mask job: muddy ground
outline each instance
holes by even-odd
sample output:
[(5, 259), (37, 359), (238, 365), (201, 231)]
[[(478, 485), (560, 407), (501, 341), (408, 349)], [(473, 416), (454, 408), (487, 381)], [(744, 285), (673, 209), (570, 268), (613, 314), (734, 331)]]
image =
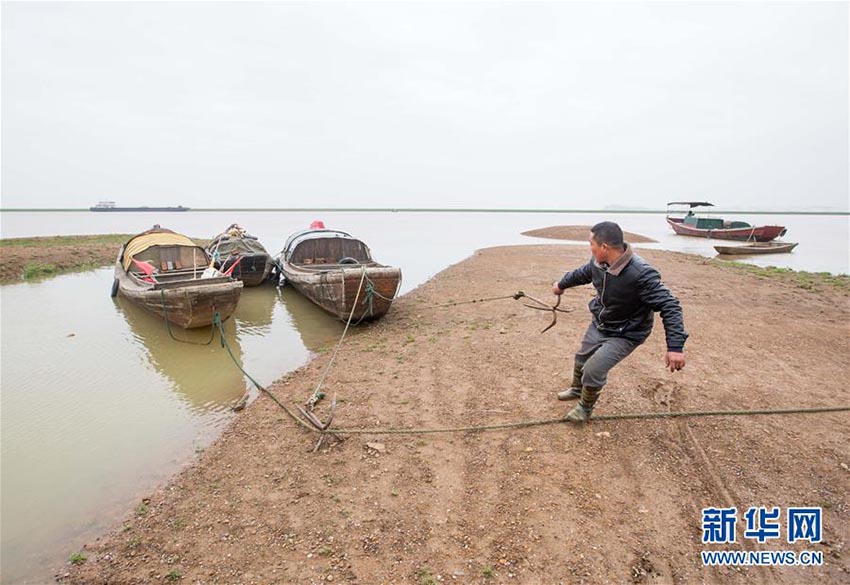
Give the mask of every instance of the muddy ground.
[[(527, 231), (522, 233), (522, 235), (541, 238), (578, 241), (587, 241), (592, 226), (588, 225), (574, 225), (570, 226), (554, 226)], [(634, 243), (657, 243), (657, 241), (642, 235), (629, 232), (624, 232), (624, 239), (629, 242)]]
[[(59, 236), (0, 239), (0, 284), (9, 284), (53, 276), (57, 274), (87, 270), (114, 264), (121, 246), (131, 238), (131, 234), (104, 234), (80, 236)], [(193, 238), (196, 243), (203, 247), (209, 243), (209, 239)]]
[[(439, 435), (358, 435), (310, 454), (317, 437), (298, 426), (266, 395), (253, 402), (196, 462), (130, 512), (124, 526), (81, 550), (87, 561), (58, 570), (66, 583), (549, 583), (847, 583), (850, 578), (850, 413), (605, 422), (576, 427), (563, 423), (520, 430)], [(450, 268), (396, 302), (383, 321), (354, 330), (336, 358), (324, 390), (339, 399), (334, 426), (434, 428), (560, 417), (569, 407), (554, 396), (568, 384), (573, 354), (588, 323), (589, 286), (567, 291), (561, 306), (576, 308), (545, 334), (539, 334), (551, 317), (509, 300), (441, 307), (448, 302), (525, 292), (549, 300), (551, 282), (589, 256), (585, 246), (544, 245), (486, 249)], [(687, 368), (673, 375), (663, 369), (664, 337), (659, 320), (652, 338), (612, 372), (596, 414), (683, 410), (790, 408), (850, 404), (850, 298), (846, 288), (822, 285), (803, 288), (786, 275), (731, 269), (699, 257), (649, 250), (643, 252), (682, 301), (688, 333)], [(743, 538), (743, 513), (749, 506), (822, 506), (824, 542), (806, 547), (772, 540), (762, 546)], [(805, 568), (702, 568), (699, 550), (808, 550), (823, 551), (825, 565)], [(738, 545), (701, 545), (701, 508), (735, 506), (739, 511)], [(284, 403), (304, 403), (331, 358), (328, 351), (269, 388)], [(317, 410), (325, 417), (329, 398)]]
[(41, 237), (4, 239), (0, 240), (0, 283), (7, 284), (52, 275), (58, 273), (97, 267), (114, 263), (121, 245), (132, 236), (124, 234), (112, 234), (110, 235)]

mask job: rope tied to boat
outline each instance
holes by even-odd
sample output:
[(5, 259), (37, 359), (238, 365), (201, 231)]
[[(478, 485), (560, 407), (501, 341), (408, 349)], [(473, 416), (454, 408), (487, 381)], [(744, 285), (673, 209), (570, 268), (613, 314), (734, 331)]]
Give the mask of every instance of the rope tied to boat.
[(193, 345), (206, 346), (211, 344), (214, 338), (217, 325), (221, 323), (220, 314), (214, 304), (213, 306), (213, 320), (211, 324), (210, 337), (206, 342), (198, 342), (186, 339), (180, 339), (174, 335), (168, 315), (165, 296), (163, 290), (160, 290), (161, 299), (163, 310), (163, 315), (168, 333), (172, 340), (182, 343)]
[[(373, 316), (373, 301), (372, 303), (373, 295), (377, 294), (375, 290), (374, 284), (366, 276), (366, 281), (365, 294), (363, 304), (368, 306), (368, 316)], [(364, 311), (363, 315), (361, 315), (361, 322), (366, 315), (366, 312)], [(365, 277), (365, 268), (363, 273)]]
[[(306, 403), (311, 410), (318, 401), (324, 397), (324, 393), (320, 392), (322, 387), (350, 326), (357, 306), (366, 276), (366, 267), (363, 265), (357, 292), (345, 327), (339, 341), (336, 346), (330, 360), (323, 373), (311, 396)], [(343, 275), (343, 283), (344, 281), (344, 273)]]

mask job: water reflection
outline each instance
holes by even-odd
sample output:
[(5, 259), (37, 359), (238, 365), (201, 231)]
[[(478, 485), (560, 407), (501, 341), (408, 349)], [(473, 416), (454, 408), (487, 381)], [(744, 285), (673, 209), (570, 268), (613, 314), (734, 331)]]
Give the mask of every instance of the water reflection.
[[(211, 328), (184, 330), (173, 327), (170, 335), (164, 319), (159, 319), (119, 296), (114, 300), (132, 335), (132, 340), (145, 350), (141, 353), (153, 369), (170, 380), (172, 389), (195, 411), (222, 411), (243, 395), (245, 388), (242, 374), (232, 362), (226, 348), (222, 347), (217, 330), (210, 343)], [(238, 324), (231, 319), (224, 323), (225, 336), (235, 358), (242, 363), (243, 353), (236, 331)], [(253, 305), (240, 302), (240, 308)], [(171, 334), (184, 343), (171, 338)]]
[(345, 327), (341, 321), (323, 310), (290, 286), (286, 286), (277, 290), (280, 300), (291, 318), (292, 324), (300, 336), (303, 344), (308, 350), (314, 353), (321, 351), (330, 343), (338, 339)]
[(268, 282), (255, 287), (245, 288), (234, 315), (240, 333), (259, 335), (266, 333), (270, 330), (272, 323), (274, 310), (277, 300), (276, 287), (272, 283)]

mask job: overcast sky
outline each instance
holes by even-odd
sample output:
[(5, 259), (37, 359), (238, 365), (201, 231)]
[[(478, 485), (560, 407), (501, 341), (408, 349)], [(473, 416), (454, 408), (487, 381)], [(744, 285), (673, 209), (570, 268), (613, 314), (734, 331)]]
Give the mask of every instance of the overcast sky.
[(708, 199), (723, 208), (848, 210), (848, 3), (844, 2), (504, 3), (6, 3), (2, 7), (2, 207), (86, 207), (103, 198), (127, 205), (181, 204), (192, 207), (396, 207), (601, 208), (612, 205), (658, 209), (675, 199)]

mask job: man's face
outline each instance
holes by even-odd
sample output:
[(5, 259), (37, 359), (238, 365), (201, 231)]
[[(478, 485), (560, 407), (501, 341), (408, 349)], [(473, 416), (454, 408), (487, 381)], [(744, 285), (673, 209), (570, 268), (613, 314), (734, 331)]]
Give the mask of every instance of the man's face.
[(607, 244), (599, 244), (595, 241), (593, 233), (591, 232), (589, 237), (589, 241), (592, 255), (597, 262), (601, 264), (602, 263), (607, 262), (608, 254), (608, 248)]

